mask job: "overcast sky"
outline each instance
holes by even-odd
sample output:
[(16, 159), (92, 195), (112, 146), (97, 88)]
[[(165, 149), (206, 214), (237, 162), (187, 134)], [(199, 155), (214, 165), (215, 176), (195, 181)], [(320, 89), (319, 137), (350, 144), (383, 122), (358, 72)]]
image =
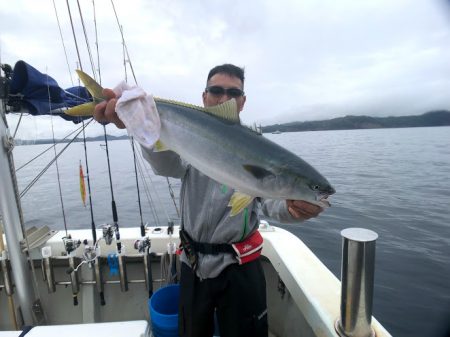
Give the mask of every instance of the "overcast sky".
[[(283, 0), (239, 1), (235, 0), (205, 1), (152, 1), (114, 0), (138, 84), (148, 92), (163, 97), (199, 104), (208, 71), (217, 64), (230, 63), (245, 67), (247, 103), (241, 118), (245, 124), (267, 124), (332, 118), (350, 114), (380, 116), (420, 114), (433, 109), (450, 109), (450, 7), (442, 0)], [(52, 0), (28, 1), (0, 0), (0, 61), (14, 65), (17, 60), (23, 60), (56, 79), (63, 88), (78, 82), (75, 73), (77, 55), (65, 0), (55, 0), (63, 38), (62, 42)], [(95, 0), (102, 85), (112, 87), (124, 79), (123, 54), (120, 34), (110, 0)], [(76, 0), (69, 0), (84, 70), (92, 73)], [(26, 118), (18, 134), (19, 138), (39, 138), (48, 135), (48, 119)], [(92, 0), (79, 0), (93, 56), (97, 61)], [(73, 124), (53, 119), (57, 138), (73, 128)], [(88, 134), (99, 134), (99, 126), (90, 128)], [(70, 72), (66, 61), (63, 41), (67, 52)], [(9, 118), (12, 128), (18, 118)], [(133, 81), (128, 67), (128, 81)]]

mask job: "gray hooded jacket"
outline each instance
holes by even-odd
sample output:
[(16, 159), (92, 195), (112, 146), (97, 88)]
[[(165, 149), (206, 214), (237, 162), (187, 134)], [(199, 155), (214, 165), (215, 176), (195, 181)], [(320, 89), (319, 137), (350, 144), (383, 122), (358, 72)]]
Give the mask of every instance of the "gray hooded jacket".
[[(233, 217), (229, 216), (230, 208), (228, 204), (234, 190), (208, 177), (184, 161), (175, 153), (171, 151), (155, 152), (142, 147), (143, 154), (154, 170), (155, 174), (175, 178), (180, 178), (182, 182), (180, 194), (181, 212), (181, 220), (184, 229), (194, 241), (208, 243), (235, 243), (243, 240), (250, 234), (257, 230), (259, 225), (259, 212), (272, 219), (282, 222), (300, 222), (289, 215), (285, 200), (263, 200), (256, 198), (247, 208), (249, 212), (242, 212)], [(216, 277), (229, 265), (238, 262), (230, 252), (216, 255), (204, 254), (199, 253), (197, 276), (203, 279)], [(183, 252), (182, 261), (189, 264)]]

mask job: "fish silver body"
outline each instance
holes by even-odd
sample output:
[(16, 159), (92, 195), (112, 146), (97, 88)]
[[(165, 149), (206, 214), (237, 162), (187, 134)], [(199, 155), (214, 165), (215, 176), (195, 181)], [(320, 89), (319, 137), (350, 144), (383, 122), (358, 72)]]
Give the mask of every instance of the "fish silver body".
[(191, 107), (155, 100), (161, 122), (160, 141), (169, 149), (176, 152), (187, 162), (204, 174), (215, 180), (249, 196), (285, 200), (289, 199), (306, 201), (323, 206), (321, 200), (336, 192), (330, 183), (315, 169), (303, 159), (252, 130), (237, 123), (217, 117)]

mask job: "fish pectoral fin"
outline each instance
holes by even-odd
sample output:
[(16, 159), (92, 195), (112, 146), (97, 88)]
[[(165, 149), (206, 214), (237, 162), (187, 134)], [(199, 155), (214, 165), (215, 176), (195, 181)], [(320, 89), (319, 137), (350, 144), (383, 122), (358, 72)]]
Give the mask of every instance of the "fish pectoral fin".
[(253, 201), (254, 197), (249, 195), (244, 194), (239, 192), (235, 192), (231, 197), (230, 201), (228, 205), (231, 209), (230, 216), (234, 216), (238, 214)]
[(204, 110), (209, 113), (213, 115), (222, 119), (231, 121), (236, 123), (240, 123), (239, 114), (239, 112), (237, 106), (236, 100), (233, 98), (221, 104), (215, 106), (205, 107)]
[(169, 149), (168, 147), (163, 144), (159, 139), (154, 145), (153, 150), (155, 152), (159, 152), (168, 151)]
[(104, 99), (103, 92), (103, 87), (98, 83), (90, 76), (86, 73), (81, 70), (76, 69), (76, 71), (79, 77), (83, 84), (95, 100), (96, 99)]
[(270, 176), (274, 176), (276, 175), (272, 172), (262, 167), (254, 165), (244, 164), (243, 166), (245, 170), (252, 174), (255, 178), (260, 179), (262, 179)]
[(96, 103), (94, 102), (90, 102), (75, 106), (66, 110), (63, 111), (66, 115), (83, 117), (84, 116), (91, 116), (93, 115)]

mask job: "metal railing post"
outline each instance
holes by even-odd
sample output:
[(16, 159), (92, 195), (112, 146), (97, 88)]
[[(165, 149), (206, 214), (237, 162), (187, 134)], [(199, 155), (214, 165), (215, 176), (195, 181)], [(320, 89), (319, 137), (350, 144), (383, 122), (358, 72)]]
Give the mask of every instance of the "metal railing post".
[(371, 327), (373, 296), (374, 278), (375, 254), (375, 246), (378, 235), (373, 231), (361, 228), (348, 228), (341, 232), (343, 240), (342, 253), (341, 286), (341, 306), (340, 310), (341, 314), (335, 325), (337, 333), (341, 336), (350, 337), (370, 337), (375, 336), (375, 332)]

